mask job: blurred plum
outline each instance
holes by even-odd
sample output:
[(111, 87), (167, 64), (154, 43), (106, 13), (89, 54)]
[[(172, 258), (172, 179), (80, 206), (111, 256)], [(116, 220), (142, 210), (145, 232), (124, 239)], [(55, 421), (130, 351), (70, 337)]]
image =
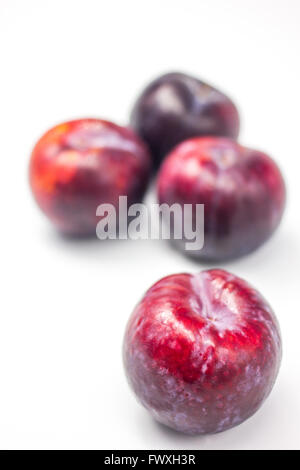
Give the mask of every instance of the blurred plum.
[(122, 127), (107, 121), (96, 119), (81, 119), (60, 124), (48, 131), (37, 143), (33, 150), (30, 163), (30, 182), (32, 191), (38, 204), (42, 210), (57, 227), (62, 232), (73, 235), (86, 235), (95, 234), (97, 222), (96, 211), (97, 206), (103, 203), (111, 204), (117, 209), (120, 196), (128, 196), (128, 205), (142, 201), (149, 179), (151, 171), (151, 159), (145, 146), (141, 141), (130, 129)]
[[(179, 203), (182, 207), (186, 204), (192, 204), (194, 210), (197, 204), (204, 204), (204, 245), (201, 250), (185, 251), (185, 239), (173, 241), (176, 246), (187, 254), (198, 259), (213, 260), (223, 260), (247, 254), (256, 249), (270, 237), (278, 226), (282, 217), (285, 203), (285, 185), (280, 171), (272, 159), (264, 153), (244, 147), (231, 139), (214, 137), (190, 139), (180, 144), (171, 152), (162, 165), (158, 178), (158, 196), (159, 202), (168, 204)], [(195, 209), (191, 218), (195, 217)]]
[(230, 99), (222, 93), (211, 86), (193, 77), (180, 73), (169, 73), (160, 77), (149, 84), (135, 103), (131, 116), (131, 126), (149, 146), (156, 166), (158, 166), (164, 157), (176, 144), (193, 136), (215, 135), (236, 138), (239, 132), (239, 115), (236, 107)]

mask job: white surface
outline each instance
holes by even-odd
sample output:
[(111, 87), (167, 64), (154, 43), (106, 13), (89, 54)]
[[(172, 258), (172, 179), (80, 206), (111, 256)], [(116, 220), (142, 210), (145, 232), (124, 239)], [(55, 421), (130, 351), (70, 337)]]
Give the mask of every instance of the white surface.
[[(68, 1), (64, 0), (0, 0), (0, 39), (1, 235), (0, 374), (0, 448), (161, 448), (217, 449), (300, 448), (300, 338), (299, 276), (300, 271), (299, 204), (300, 193), (299, 112), (300, 2), (296, 0), (185, 0)], [(168, 273), (187, 271), (195, 272), (206, 267), (191, 262), (169, 248), (166, 242), (152, 241), (103, 243), (99, 242), (68, 242), (60, 238), (35, 206), (28, 188), (27, 169), (30, 150), (36, 139), (52, 124), (75, 117), (99, 116), (125, 124), (132, 103), (137, 93), (149, 79), (165, 71), (176, 69), (193, 73), (221, 88), (236, 100), (242, 113), (243, 123), (240, 140), (248, 145), (267, 151), (279, 162), (287, 182), (289, 201), (282, 226), (268, 244), (249, 257), (226, 264), (226, 268), (245, 278), (258, 288), (273, 306), (281, 324), (284, 348), (282, 368), (271, 396), (257, 414), (239, 427), (218, 435), (190, 438), (167, 430), (157, 425), (136, 401), (125, 382), (121, 358), (121, 345), (125, 324), (136, 302), (152, 283)]]

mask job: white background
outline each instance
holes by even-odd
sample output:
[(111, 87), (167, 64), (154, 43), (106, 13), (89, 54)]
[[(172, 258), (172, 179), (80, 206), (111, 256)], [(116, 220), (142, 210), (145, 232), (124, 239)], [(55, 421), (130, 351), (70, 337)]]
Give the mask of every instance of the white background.
[[(125, 0), (70, 0), (0, 0), (0, 61), (1, 243), (0, 348), (0, 447), (4, 448), (215, 449), (300, 448), (300, 304), (300, 239), (299, 235), (300, 159), (299, 141), (300, 123), (300, 67), (300, 0)], [(217, 435), (189, 437), (170, 431), (155, 423), (130, 392), (124, 377), (121, 356), (121, 345), (125, 324), (135, 304), (150, 285), (164, 275), (184, 271), (195, 272), (207, 266), (193, 263), (171, 249), (166, 242), (152, 241), (131, 242), (67, 241), (61, 238), (35, 206), (29, 190), (27, 176), (30, 151), (37, 138), (53, 124), (75, 117), (102, 117), (126, 124), (132, 103), (145, 83), (160, 73), (172, 70), (186, 71), (214, 84), (229, 94), (238, 103), (242, 116), (241, 142), (269, 152), (282, 168), (288, 187), (288, 206), (280, 229), (268, 244), (246, 258), (229, 263), (225, 267), (255, 285), (271, 303), (281, 323), (284, 346), (284, 356), (281, 370), (272, 394), (257, 414), (239, 427)]]

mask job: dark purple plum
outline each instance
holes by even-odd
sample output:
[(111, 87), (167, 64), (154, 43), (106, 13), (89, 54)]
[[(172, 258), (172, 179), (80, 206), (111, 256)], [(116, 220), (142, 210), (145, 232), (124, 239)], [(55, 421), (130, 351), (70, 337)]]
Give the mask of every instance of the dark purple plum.
[(164, 157), (175, 145), (188, 138), (196, 136), (205, 136), (210, 135), (237, 138), (239, 131), (239, 116), (236, 106), (227, 96), (208, 84), (193, 77), (180, 73), (168, 73), (151, 82), (142, 93), (135, 104), (131, 116), (131, 126), (136, 132), (148, 145), (152, 153), (155, 165), (158, 166)]

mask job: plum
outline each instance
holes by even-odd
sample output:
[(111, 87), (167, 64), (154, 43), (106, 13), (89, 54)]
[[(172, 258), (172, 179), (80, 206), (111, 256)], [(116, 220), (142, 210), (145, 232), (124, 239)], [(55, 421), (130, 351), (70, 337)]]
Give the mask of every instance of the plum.
[(216, 433), (238, 425), (255, 413), (269, 394), (274, 384), (280, 365), (282, 352), (279, 326), (270, 306), (260, 294), (245, 281), (226, 271), (219, 269), (213, 269), (194, 274), (185, 273), (170, 275), (155, 283), (146, 293), (135, 309), (128, 323), (125, 335), (123, 351), (124, 363), (128, 381), (137, 397), (156, 420), (178, 431), (190, 434)]
[(239, 115), (236, 107), (232, 101), (221, 92), (204, 82), (182, 73), (168, 73), (156, 79), (148, 85), (136, 102), (132, 110), (130, 123), (133, 128), (148, 145), (152, 153), (156, 168), (168, 152), (178, 143), (191, 137), (212, 135), (236, 138), (239, 132)]
[(60, 231), (70, 235), (88, 235), (95, 234), (97, 222), (96, 211), (97, 206), (103, 203), (111, 204), (117, 209), (120, 196), (127, 196), (129, 204), (141, 202), (149, 180), (152, 165), (149, 153), (144, 144), (130, 129), (99, 119), (79, 119), (57, 125), (43, 135), (34, 148), (32, 154), (30, 164), (30, 182), (32, 191), (39, 206)]
[(188, 255), (197, 259), (212, 261), (220, 261), (244, 255), (253, 251), (267, 240), (279, 225), (285, 207), (285, 186), (281, 173), (274, 161), (263, 152), (243, 147), (232, 139), (217, 137), (203, 137), (190, 139), (178, 145), (166, 158), (160, 170), (158, 177), (157, 189), (159, 202), (168, 204), (179, 203), (183, 209), (185, 204), (191, 204), (193, 209), (192, 220), (195, 215), (196, 204), (204, 204), (204, 245), (202, 249), (186, 251), (185, 246), (185, 239), (172, 240), (176, 247), (183, 251)]

